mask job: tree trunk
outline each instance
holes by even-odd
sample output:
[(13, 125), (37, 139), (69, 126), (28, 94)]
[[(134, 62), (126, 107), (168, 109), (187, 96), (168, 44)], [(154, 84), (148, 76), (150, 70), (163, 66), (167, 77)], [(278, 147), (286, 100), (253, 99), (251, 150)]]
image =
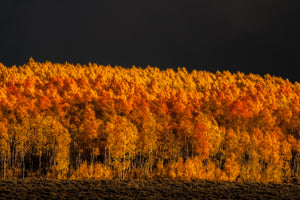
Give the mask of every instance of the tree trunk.
[(23, 151), (22, 153), (22, 174), (23, 180), (25, 177), (25, 156)]
[(6, 168), (5, 170), (6, 166), (5, 159), (5, 155), (2, 156), (3, 170), (3, 176), (4, 180), (5, 178), (6, 173), (5, 175)]
[(39, 172), (41, 175), (41, 162), (42, 154), (42, 150), (39, 150)]
[(184, 131), (184, 157), (183, 155), (184, 161), (185, 161), (187, 157), (187, 144), (186, 135), (186, 131)]
[(124, 143), (125, 147), (124, 145), (123, 158), (123, 167), (122, 178), (124, 181), (125, 175), (125, 171), (126, 157), (125, 153), (126, 151), (126, 143)]
[(107, 163), (106, 158), (106, 147), (105, 145), (104, 154), (104, 162), (105, 166), (107, 164), (106, 161)]

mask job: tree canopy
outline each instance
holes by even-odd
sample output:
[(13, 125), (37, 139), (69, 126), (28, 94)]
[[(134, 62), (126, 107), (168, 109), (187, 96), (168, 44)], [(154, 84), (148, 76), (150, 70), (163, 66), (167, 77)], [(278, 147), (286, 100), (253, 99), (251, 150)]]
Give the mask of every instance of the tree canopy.
[(0, 178), (17, 177), (21, 178), (30, 176), (52, 178), (95, 178), (99, 179), (154, 178), (200, 179), (280, 183), (300, 175), (300, 84), (269, 75), (262, 76), (253, 74), (233, 73), (227, 71), (214, 73), (194, 70), (190, 73), (184, 68), (161, 70), (155, 67), (139, 68), (134, 66), (130, 69), (92, 64), (87, 65), (57, 64), (49, 62), (39, 63), (30, 58), (30, 62), (22, 66), (8, 68), (0, 64)]

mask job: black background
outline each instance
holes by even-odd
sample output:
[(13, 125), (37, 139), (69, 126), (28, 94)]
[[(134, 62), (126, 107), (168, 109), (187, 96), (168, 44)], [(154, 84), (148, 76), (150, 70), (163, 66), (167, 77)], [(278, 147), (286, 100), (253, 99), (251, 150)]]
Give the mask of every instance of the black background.
[(65, 62), (85, 64), (91, 63), (118, 65), (129, 67), (133, 65), (144, 67), (148, 65), (156, 66), (162, 69), (180, 67), (184, 66), (190, 71), (194, 69), (214, 72), (218, 70), (240, 71), (246, 73), (257, 73), (263, 75), (267, 73), (299, 82), (298, 70), (300, 62), (299, 51), (300, 0), (294, 0), (196, 0), (174, 1), (154, 0), (149, 1), (137, 0), (54, 0), (50, 1), (36, 0), (2, 0), (0, 4), (0, 20), (1, 24), (0, 43), (0, 61), (7, 66), (25, 64), (31, 56), (38, 61)]

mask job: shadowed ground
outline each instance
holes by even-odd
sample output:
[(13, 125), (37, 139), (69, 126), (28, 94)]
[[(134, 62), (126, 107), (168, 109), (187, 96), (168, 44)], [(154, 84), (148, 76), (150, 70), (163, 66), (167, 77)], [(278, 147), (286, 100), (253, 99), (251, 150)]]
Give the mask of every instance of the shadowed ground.
[(153, 180), (149, 181), (139, 180), (119, 181), (71, 180), (56, 180), (34, 179), (27, 179), (23, 180), (0, 180), (0, 199), (300, 199), (300, 184), (271, 184), (267, 185), (255, 183), (251, 184), (224, 182), (216, 182), (199, 180), (193, 181), (169, 180)]

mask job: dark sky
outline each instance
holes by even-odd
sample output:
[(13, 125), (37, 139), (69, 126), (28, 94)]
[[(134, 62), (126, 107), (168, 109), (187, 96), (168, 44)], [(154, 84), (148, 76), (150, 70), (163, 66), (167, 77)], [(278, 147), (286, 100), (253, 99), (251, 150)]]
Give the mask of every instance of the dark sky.
[(277, 75), (292, 81), (300, 81), (297, 71), (300, 67), (300, 58), (299, 54), (300, 34), (300, 0), (174, 0), (170, 1), (162, 0), (145, 1), (141, 0), (55, 0), (48, 1), (38, 0), (1, 0), (0, 7), (1, 36), (0, 43), (0, 61), (8, 66), (25, 64), (31, 56), (38, 61), (67, 62), (86, 64), (90, 62), (100, 64), (120, 65), (125, 67), (150, 65), (162, 68), (175, 68), (184, 66), (189, 70), (195, 69), (199, 70), (216, 71), (228, 70), (232, 72), (240, 71), (246, 73), (253, 73)]

